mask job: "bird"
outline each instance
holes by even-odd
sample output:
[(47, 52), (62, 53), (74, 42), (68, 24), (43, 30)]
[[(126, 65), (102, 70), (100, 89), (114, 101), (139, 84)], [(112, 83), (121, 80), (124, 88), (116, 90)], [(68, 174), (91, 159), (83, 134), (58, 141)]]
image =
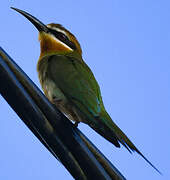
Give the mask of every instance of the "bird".
[(136, 147), (132, 142), (125, 134), (115, 123), (107, 112), (104, 106), (99, 85), (95, 78), (95, 77), (91, 70), (85, 62), (82, 57), (82, 50), (80, 45), (76, 37), (68, 30), (59, 24), (51, 23), (46, 25), (39, 20), (35, 17), (28, 13), (22, 10), (12, 7), (10, 7), (14, 10), (18, 12), (27, 18), (36, 28), (39, 32), (40, 50), (40, 56), (38, 60), (37, 66), (38, 76), (44, 93), (52, 104), (54, 104), (63, 114), (67, 116), (69, 120), (74, 121), (76, 127), (81, 122), (82, 122), (88, 125), (94, 130), (114, 145), (119, 148), (121, 143), (130, 153), (136, 152), (144, 158), (157, 172), (161, 173)]

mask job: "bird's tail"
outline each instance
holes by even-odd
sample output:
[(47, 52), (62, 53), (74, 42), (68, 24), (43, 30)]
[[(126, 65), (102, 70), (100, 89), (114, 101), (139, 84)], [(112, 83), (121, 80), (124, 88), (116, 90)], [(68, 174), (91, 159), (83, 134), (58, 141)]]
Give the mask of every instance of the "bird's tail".
[(161, 174), (161, 172), (145, 157), (135, 146), (130, 140), (123, 132), (112, 120), (106, 111), (104, 111), (102, 115), (95, 120), (100, 121), (100, 127), (95, 126), (91, 127), (96, 131), (113, 144), (117, 147), (121, 147), (120, 146), (119, 142), (120, 143), (125, 147), (126, 147), (129, 152), (131, 153), (135, 151), (143, 157), (157, 172)]

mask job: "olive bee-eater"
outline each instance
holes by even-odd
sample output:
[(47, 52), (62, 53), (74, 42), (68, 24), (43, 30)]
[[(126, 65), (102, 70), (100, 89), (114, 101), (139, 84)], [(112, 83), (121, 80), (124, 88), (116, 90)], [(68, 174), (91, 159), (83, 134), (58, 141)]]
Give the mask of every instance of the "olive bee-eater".
[(12, 8), (24, 16), (36, 27), (39, 32), (40, 50), (41, 50), (39, 59), (37, 65), (37, 69), (40, 83), (45, 94), (50, 101), (57, 106), (57, 108), (67, 116), (70, 120), (75, 121), (76, 126), (79, 122), (83, 122), (87, 124), (93, 129), (117, 147), (120, 147), (120, 143), (124, 146), (131, 152), (135, 151), (141, 155), (153, 168), (159, 172), (159, 170), (149, 161), (144, 156), (135, 146), (130, 140), (122, 131), (113, 121), (105, 109), (102, 98), (99, 86), (92, 72), (88, 66), (84, 61), (82, 57), (82, 50), (80, 45), (78, 41), (75, 36), (61, 25), (52, 23), (47, 25), (44, 24), (36, 18), (28, 13), (18, 9)]

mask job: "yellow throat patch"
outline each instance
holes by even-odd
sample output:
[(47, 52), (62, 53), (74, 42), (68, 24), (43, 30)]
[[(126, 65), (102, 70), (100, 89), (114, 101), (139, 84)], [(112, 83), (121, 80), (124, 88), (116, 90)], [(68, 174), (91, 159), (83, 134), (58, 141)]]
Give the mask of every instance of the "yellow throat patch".
[(52, 35), (48, 34), (44, 32), (40, 32), (39, 35), (40, 47), (41, 49), (40, 58), (44, 57), (43, 56), (55, 53), (60, 54), (66, 54), (72, 52), (73, 50), (68, 46), (56, 38)]

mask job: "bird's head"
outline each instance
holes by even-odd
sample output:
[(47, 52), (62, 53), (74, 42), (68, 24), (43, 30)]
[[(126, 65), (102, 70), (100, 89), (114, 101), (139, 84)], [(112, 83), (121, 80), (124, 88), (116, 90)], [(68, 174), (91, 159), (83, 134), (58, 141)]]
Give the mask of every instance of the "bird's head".
[(66, 55), (71, 54), (75, 54), (79, 56), (83, 55), (82, 54), (82, 51), (80, 45), (75, 36), (61, 25), (52, 23), (47, 25), (44, 24), (36, 18), (28, 13), (24, 11), (14, 8), (12, 8), (24, 16), (36, 27), (39, 32), (40, 47), (41, 49), (40, 58), (41, 58), (48, 55), (57, 54), (61, 55), (62, 54)]

